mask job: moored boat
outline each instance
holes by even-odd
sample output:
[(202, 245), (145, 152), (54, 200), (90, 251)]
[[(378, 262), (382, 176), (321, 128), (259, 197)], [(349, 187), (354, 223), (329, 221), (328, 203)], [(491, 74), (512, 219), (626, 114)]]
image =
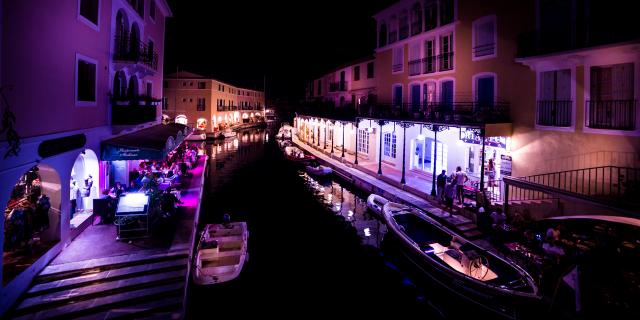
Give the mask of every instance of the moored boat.
[(305, 167), (307, 173), (318, 176), (325, 176), (330, 174), (333, 172), (332, 168), (325, 166), (322, 165), (314, 166), (309, 165)]
[(294, 146), (288, 146), (284, 148), (286, 158), (289, 160), (297, 162), (306, 162), (310, 161), (315, 160), (315, 157), (311, 155), (305, 153), (305, 152)]
[(374, 213), (379, 217), (383, 217), (383, 209), (384, 205), (388, 203), (390, 201), (385, 198), (376, 194), (370, 194), (368, 198), (367, 199), (367, 207)]
[(483, 309), (507, 318), (521, 318), (536, 308), (540, 299), (538, 287), (531, 276), (519, 266), (492, 253), (461, 237), (428, 216), (421, 210), (396, 203), (388, 202), (383, 207), (384, 218), (389, 230), (384, 240), (390, 248), (399, 252), (416, 266), (416, 270), (431, 283), (448, 290), (449, 294), (463, 298)]
[(239, 276), (247, 258), (247, 251), (248, 231), (246, 222), (232, 222), (224, 224), (207, 224), (204, 229), (198, 247), (198, 251), (196, 256), (195, 269), (193, 273), (193, 282), (199, 285), (206, 285), (220, 283), (232, 280)]

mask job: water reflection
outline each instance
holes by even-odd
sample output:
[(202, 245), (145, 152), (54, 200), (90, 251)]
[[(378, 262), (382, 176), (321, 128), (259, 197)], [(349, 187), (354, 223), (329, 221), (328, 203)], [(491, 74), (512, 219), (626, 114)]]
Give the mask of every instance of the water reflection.
[(340, 181), (336, 178), (329, 178), (317, 179), (302, 171), (299, 171), (299, 176), (304, 180), (305, 184), (309, 189), (315, 195), (319, 202), (323, 203), (326, 207), (337, 215), (341, 216), (353, 226), (356, 230), (361, 239), (363, 244), (379, 247), (383, 237), (386, 232), (386, 226), (378, 220), (367, 210), (366, 201), (363, 195), (350, 186), (345, 182)]

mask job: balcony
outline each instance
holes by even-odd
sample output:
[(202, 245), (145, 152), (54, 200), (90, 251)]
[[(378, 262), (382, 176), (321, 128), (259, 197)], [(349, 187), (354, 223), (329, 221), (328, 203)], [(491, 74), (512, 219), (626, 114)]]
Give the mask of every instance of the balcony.
[(411, 35), (413, 36), (418, 34), (422, 32), (422, 22), (421, 20), (412, 23), (411, 31)]
[(636, 100), (594, 100), (586, 102), (588, 110), (587, 113), (586, 126), (590, 128), (599, 129), (607, 129), (632, 131), (636, 129)]
[(388, 44), (391, 44), (397, 41), (398, 39), (398, 35), (397, 31), (393, 30), (395, 31), (390, 31), (388, 35)]
[(418, 75), (422, 73), (422, 59), (415, 59), (417, 60), (413, 60), (409, 61), (408, 65), (409, 67), (409, 75), (412, 76)]
[(149, 97), (140, 96), (133, 98), (115, 97), (111, 99), (112, 115), (112, 125), (136, 125), (156, 121), (158, 105), (162, 102), (162, 100)]
[(486, 44), (477, 46), (473, 48), (473, 56), (476, 57), (480, 57), (494, 55), (495, 53), (495, 43), (489, 43), (491, 44)]
[(408, 25), (404, 25), (399, 28), (399, 39), (402, 40), (407, 38), (409, 34), (409, 27)]
[(157, 52), (151, 48), (146, 44), (141, 42), (133, 43), (129, 36), (115, 36), (115, 49), (113, 55), (113, 61), (123, 61), (133, 63), (140, 63), (150, 68), (155, 71), (157, 70), (159, 56)]
[(347, 90), (347, 81), (341, 81), (337, 82), (331, 82), (329, 85), (329, 90), (330, 92), (345, 91)]
[(572, 122), (572, 100), (539, 100), (537, 103), (537, 117), (536, 124), (543, 126), (566, 127), (570, 127)]
[(436, 71), (436, 56), (426, 56), (428, 57), (422, 59), (423, 65), (423, 73), (425, 74), (432, 73)]
[(449, 52), (438, 55), (438, 71), (445, 71), (452, 70), (454, 67), (454, 63), (453, 59), (454, 53), (452, 52)]

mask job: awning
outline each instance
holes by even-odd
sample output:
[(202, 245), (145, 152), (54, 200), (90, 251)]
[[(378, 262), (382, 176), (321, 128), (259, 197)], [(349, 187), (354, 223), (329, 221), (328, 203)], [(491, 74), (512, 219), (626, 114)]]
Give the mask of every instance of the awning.
[(109, 161), (116, 160), (130, 160), (147, 159), (160, 160), (165, 158), (169, 152), (175, 149), (191, 132), (190, 128), (181, 124), (172, 123), (156, 125), (151, 127), (103, 141), (101, 145), (101, 160)]

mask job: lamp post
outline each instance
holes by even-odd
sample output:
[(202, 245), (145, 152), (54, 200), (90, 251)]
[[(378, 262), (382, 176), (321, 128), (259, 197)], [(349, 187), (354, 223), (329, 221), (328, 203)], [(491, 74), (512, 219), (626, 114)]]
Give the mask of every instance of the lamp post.
[(431, 196), (436, 196), (436, 192), (437, 168), (436, 170), (437, 162), (437, 154), (438, 146), (437, 133), (445, 130), (449, 128), (448, 127), (440, 125), (427, 125), (427, 129), (428, 129), (434, 132), (434, 149), (433, 164), (432, 181), (432, 185)]
[(485, 159), (485, 135), (486, 133), (484, 128), (480, 128), (482, 129), (479, 129), (482, 142), (481, 164), (480, 185), (480, 191), (484, 193), (484, 179), (485, 165), (484, 167)]
[(359, 126), (359, 122), (357, 118), (355, 124), (355, 130), (356, 134), (355, 135), (356, 139), (355, 150), (355, 159), (354, 164), (357, 165), (358, 165), (358, 134), (359, 134), (358, 130)]
[(341, 122), (342, 132), (342, 153), (341, 158), (344, 158), (345, 156), (344, 149), (345, 151), (345, 122)]
[(379, 163), (377, 175), (382, 175), (381, 163), (382, 153), (382, 141), (383, 137), (382, 130), (383, 132), (383, 127), (387, 122), (383, 120), (378, 120), (378, 124), (380, 129), (379, 132), (379, 147), (378, 151), (379, 155)]
[(414, 125), (412, 123), (404, 122), (400, 122), (400, 124), (399, 124), (403, 129), (403, 142), (402, 163), (402, 171), (401, 184), (406, 184), (405, 175), (405, 169), (406, 149), (406, 129)]

